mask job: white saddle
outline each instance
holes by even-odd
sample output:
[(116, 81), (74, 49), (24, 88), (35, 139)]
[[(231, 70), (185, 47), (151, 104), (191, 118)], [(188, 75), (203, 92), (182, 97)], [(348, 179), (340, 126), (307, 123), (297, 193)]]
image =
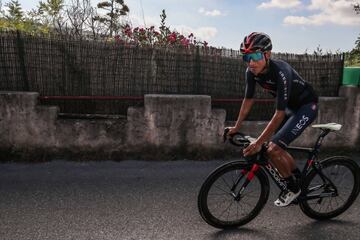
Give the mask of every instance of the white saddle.
[(327, 123), (325, 124), (320, 124), (312, 125), (313, 128), (330, 129), (329, 130), (337, 131), (341, 129), (342, 127), (342, 125), (337, 123)]

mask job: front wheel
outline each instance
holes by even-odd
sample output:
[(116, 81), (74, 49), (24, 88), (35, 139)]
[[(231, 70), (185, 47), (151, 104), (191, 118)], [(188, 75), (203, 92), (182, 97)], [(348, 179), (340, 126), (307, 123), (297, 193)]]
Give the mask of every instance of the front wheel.
[(306, 178), (303, 188), (304, 195), (306, 200), (300, 202), (301, 210), (309, 217), (320, 220), (329, 219), (338, 216), (349, 208), (359, 194), (359, 184), (360, 178), (359, 167), (354, 161), (349, 158), (340, 156), (331, 157), (321, 161), (319, 166), (322, 173), (322, 175), (314, 169), (310, 171)]
[(258, 215), (268, 199), (269, 193), (269, 181), (263, 169), (259, 168), (254, 177), (242, 192), (240, 194), (240, 190), (247, 178), (247, 174), (252, 165), (241, 161), (236, 161), (222, 165), (209, 175), (201, 187), (198, 197), (198, 208), (201, 216), (207, 223), (217, 228), (231, 228), (240, 226), (249, 222)]

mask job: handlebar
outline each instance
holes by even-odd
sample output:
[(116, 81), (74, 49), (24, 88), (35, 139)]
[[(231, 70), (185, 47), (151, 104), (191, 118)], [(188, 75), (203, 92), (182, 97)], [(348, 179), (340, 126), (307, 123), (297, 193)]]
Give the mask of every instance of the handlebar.
[(225, 128), (224, 131), (223, 136), (223, 140), (225, 143), (228, 139), (230, 143), (236, 146), (243, 147), (243, 148), (247, 147), (250, 143), (256, 140), (256, 139), (246, 135), (240, 132), (238, 132), (234, 134), (229, 135), (228, 133), (230, 130), (230, 128)]

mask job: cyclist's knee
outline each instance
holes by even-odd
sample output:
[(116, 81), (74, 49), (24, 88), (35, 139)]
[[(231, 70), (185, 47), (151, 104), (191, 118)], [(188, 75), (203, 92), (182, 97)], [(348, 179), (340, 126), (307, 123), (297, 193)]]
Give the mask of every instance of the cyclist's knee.
[(267, 153), (271, 158), (276, 158), (280, 157), (280, 156), (282, 153), (283, 149), (276, 144), (277, 143), (271, 142), (270, 142), (268, 146)]

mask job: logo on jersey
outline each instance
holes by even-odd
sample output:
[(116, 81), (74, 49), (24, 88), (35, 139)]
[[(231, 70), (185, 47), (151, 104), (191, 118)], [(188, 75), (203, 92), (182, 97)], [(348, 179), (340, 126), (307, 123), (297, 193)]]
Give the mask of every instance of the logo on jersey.
[(316, 104), (313, 104), (311, 107), (311, 108), (314, 112), (317, 108)]
[(298, 79), (294, 79), (293, 82), (299, 84), (303, 86), (305, 86), (305, 82)]
[(309, 120), (309, 117), (308, 117), (304, 115), (303, 115), (301, 119), (299, 121), (295, 126), (295, 128), (291, 130), (291, 133), (295, 134), (293, 135), (298, 135), (298, 134), (303, 128)]
[(279, 74), (281, 78), (282, 82), (283, 80), (284, 90), (284, 100), (287, 100), (288, 96), (287, 81), (287, 80), (284, 73), (281, 71), (280, 70)]

